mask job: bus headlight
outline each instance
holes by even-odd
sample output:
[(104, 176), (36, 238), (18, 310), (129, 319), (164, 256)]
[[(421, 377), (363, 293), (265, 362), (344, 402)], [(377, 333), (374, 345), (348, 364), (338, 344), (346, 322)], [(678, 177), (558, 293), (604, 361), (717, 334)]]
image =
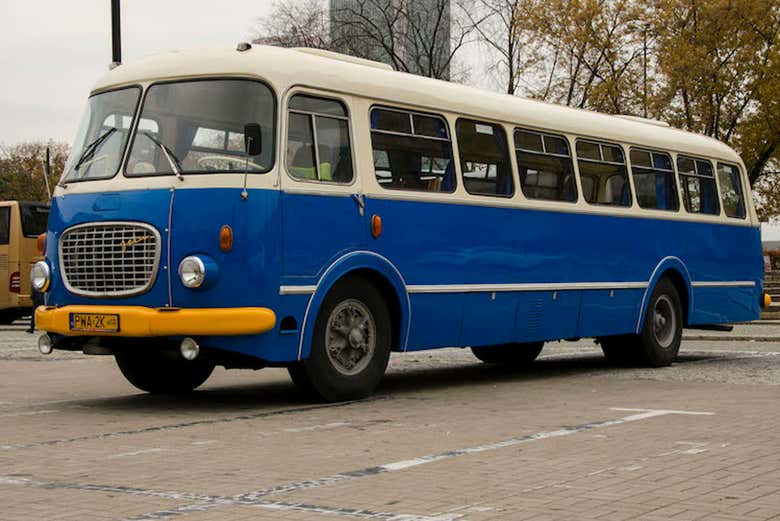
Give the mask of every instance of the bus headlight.
[(217, 264), (215, 260), (209, 256), (204, 254), (186, 256), (182, 259), (178, 268), (178, 273), (182, 284), (186, 287), (192, 289), (205, 289), (212, 286), (217, 281), (219, 272)]
[(49, 265), (44, 261), (38, 261), (31, 267), (30, 278), (32, 287), (39, 292), (44, 292), (48, 290), (51, 282), (51, 275)]

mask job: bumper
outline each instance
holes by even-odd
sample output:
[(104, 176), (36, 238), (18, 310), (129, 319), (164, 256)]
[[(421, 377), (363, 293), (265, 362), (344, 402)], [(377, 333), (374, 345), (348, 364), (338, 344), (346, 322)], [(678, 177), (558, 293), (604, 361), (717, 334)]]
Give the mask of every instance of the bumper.
[[(264, 333), (275, 327), (276, 317), (274, 312), (267, 308), (219, 308), (197, 309), (169, 308), (152, 308), (136, 306), (106, 306), (74, 305), (72, 306), (54, 307), (40, 306), (35, 310), (36, 327), (43, 331), (69, 336), (110, 336), (129, 337), (192, 336), (250, 335)], [(119, 316), (119, 332), (95, 332), (71, 331), (71, 313), (100, 314), (111, 314)]]

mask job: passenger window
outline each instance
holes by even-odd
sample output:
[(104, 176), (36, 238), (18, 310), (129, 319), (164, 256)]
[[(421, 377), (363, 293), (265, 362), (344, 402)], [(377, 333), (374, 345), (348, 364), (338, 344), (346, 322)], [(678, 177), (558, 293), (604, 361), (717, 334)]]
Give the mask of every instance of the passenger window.
[(724, 211), (728, 217), (739, 218), (746, 218), (746, 211), (739, 169), (733, 165), (718, 163), (718, 179), (720, 187), (721, 199)]
[(353, 181), (353, 172), (347, 111), (343, 104), (339, 101), (304, 95), (294, 95), (290, 100), (288, 108), (287, 166), (289, 172), (295, 179), (330, 182), (347, 183)]
[[(515, 148), (522, 191), (526, 198), (558, 201), (577, 202), (577, 191), (569, 147), (566, 139), (560, 136), (554, 136), (526, 130), (515, 129)], [(583, 191), (589, 188), (583, 184)]]
[(679, 207), (676, 184), (670, 156), (665, 153), (636, 149), (631, 149), (631, 168), (638, 205), (643, 208), (677, 211)]
[(694, 213), (716, 215), (720, 214), (720, 209), (713, 170), (710, 162), (683, 156), (678, 156), (677, 165), (682, 191), (684, 205), (687, 212)]
[(441, 116), (415, 113), (398, 109), (374, 108), (371, 112), (370, 119), (375, 175), (379, 184), (385, 188), (392, 189), (435, 192), (454, 192), (456, 183), (453, 168), (451, 143), (446, 121)]
[(631, 196), (627, 175), (624, 155), (621, 147), (609, 144), (578, 140), (576, 146), (578, 164), (585, 198), (587, 203), (618, 206), (631, 206)]
[(0, 207), (0, 245), (8, 245), (10, 238), (10, 207)]
[(500, 125), (463, 119), (457, 119), (456, 130), (464, 187), (470, 194), (500, 196), (511, 197), (514, 192), (514, 185), (505, 132)]

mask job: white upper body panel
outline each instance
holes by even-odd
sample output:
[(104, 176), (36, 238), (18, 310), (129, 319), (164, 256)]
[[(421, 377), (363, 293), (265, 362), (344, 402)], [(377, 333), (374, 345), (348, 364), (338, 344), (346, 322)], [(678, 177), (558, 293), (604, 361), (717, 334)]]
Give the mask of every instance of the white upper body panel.
[[(288, 49), (266, 46), (255, 46), (241, 53), (234, 48), (214, 48), (162, 54), (120, 65), (103, 76), (94, 87), (94, 93), (129, 85), (147, 86), (157, 81), (210, 77), (241, 77), (261, 79), (274, 89), (277, 97), (276, 166), (267, 174), (249, 174), (248, 188), (275, 188), (337, 194), (344, 191), (343, 186), (323, 183), (297, 182), (286, 175), (283, 161), (286, 130), (285, 103), (291, 89), (301, 88), (332, 95), (350, 102), (353, 151), (357, 172), (365, 172), (350, 187), (351, 191), (389, 198), (446, 201), (494, 206), (512, 206), (520, 203), (524, 206), (585, 213), (595, 213), (758, 226), (751, 196), (747, 198), (748, 219), (733, 219), (720, 216), (689, 214), (683, 209), (673, 212), (639, 209), (635, 200), (632, 207), (608, 208), (587, 204), (582, 198), (575, 204), (525, 199), (518, 189), (514, 198), (476, 197), (466, 194), (460, 182), (455, 194), (391, 191), (379, 186), (374, 177), (370, 150), (368, 110), (373, 104), (404, 106), (443, 114), (451, 126), (459, 115), (504, 124), (510, 132), (513, 125), (565, 135), (571, 140), (581, 137), (698, 157), (740, 165), (744, 189), (749, 193), (744, 164), (734, 150), (715, 139), (670, 127), (664, 123), (640, 118), (609, 115), (507, 95), (391, 70), (384, 65), (310, 49)], [(56, 194), (149, 188), (241, 187), (243, 175), (221, 173), (186, 177), (182, 182), (172, 176), (126, 179), (120, 173), (115, 178), (70, 184), (66, 190), (59, 186)]]
[(150, 57), (119, 66), (102, 77), (95, 86), (96, 91), (124, 85), (176, 78), (212, 76), (252, 76), (262, 78), (275, 88), (280, 96), (291, 86), (304, 85), (383, 101), (446, 111), (565, 133), (636, 144), (740, 163), (740, 158), (731, 148), (712, 138), (665, 126), (512, 96), (452, 83), (301, 51), (268, 46), (256, 46), (244, 52), (224, 48), (170, 53)]

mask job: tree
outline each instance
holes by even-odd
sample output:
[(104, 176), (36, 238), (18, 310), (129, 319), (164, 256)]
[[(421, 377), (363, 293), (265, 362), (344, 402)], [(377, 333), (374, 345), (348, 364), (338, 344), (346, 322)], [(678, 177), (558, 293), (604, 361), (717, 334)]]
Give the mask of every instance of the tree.
[(256, 35), (252, 43), (266, 44), (287, 47), (307, 47), (325, 49), (332, 49), (328, 17), (330, 12), (322, 0), (278, 0), (273, 2), (270, 15), (258, 20), (255, 29)]
[(757, 215), (760, 221), (765, 222), (780, 219), (780, 171), (773, 171), (767, 173), (758, 180), (753, 189)]
[(497, 75), (506, 93), (515, 94), (528, 60), (527, 53), (523, 52), (526, 46), (530, 48), (527, 36), (531, 31), (526, 21), (536, 4), (533, 0), (476, 0), (472, 9), (465, 10), (466, 16), (478, 34), (479, 41), (496, 54), (498, 59), (488, 67), (489, 71)]
[(651, 21), (658, 36), (657, 63), (664, 85), (655, 101), (655, 111), (676, 126), (713, 137), (739, 149), (748, 170), (751, 183), (755, 183), (780, 146), (780, 57), (778, 42), (780, 35), (780, 4), (775, 0), (709, 0), (705, 2), (694, 0), (659, 0), (651, 13)]
[(454, 55), (468, 42), (475, 25), (464, 22), (460, 3), (452, 9), (450, 0), (352, 0), (331, 11), (331, 23), (337, 27), (333, 32), (333, 42), (334, 48), (355, 56), (386, 62), (397, 70), (440, 79), (450, 79)]
[(534, 28), (529, 39), (537, 48), (537, 54), (541, 57), (530, 72), (545, 80), (529, 83), (530, 94), (534, 97), (555, 103), (613, 113), (643, 113), (643, 69), (647, 62), (646, 28), (642, 21), (644, 10), (643, 4), (630, 0), (550, 0), (531, 10), (530, 17), (523, 22)]
[(43, 164), (47, 145), (51, 151), (51, 171), (49, 175), (49, 185), (52, 190), (62, 174), (68, 153), (68, 145), (61, 143), (26, 142), (15, 145), (0, 147), (0, 200), (21, 200), (44, 201), (48, 200)]

